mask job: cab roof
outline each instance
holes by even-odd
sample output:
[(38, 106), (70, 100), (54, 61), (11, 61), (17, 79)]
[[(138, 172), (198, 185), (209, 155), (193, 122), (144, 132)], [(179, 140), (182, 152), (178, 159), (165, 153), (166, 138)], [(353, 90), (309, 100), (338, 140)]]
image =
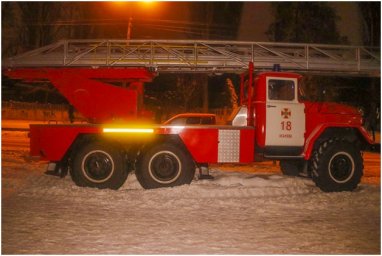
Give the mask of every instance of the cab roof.
[(267, 76), (276, 77), (293, 78), (301, 79), (302, 75), (296, 73), (286, 72), (279, 72), (271, 71), (269, 72), (262, 72), (257, 74), (258, 77), (269, 77)]

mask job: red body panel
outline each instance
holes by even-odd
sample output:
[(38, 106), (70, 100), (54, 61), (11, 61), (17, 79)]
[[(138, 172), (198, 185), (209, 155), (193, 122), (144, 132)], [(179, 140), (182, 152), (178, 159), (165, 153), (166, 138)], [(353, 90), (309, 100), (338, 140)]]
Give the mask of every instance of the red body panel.
[[(103, 123), (118, 120), (127, 120), (136, 119), (148, 111), (142, 110), (143, 88), (143, 82), (151, 81), (155, 75), (142, 68), (102, 68), (98, 69), (80, 68), (59, 68), (55, 69), (49, 68), (43, 68), (41, 69), (19, 69), (6, 71), (6, 75), (14, 79), (35, 80), (49, 80), (72, 105), (84, 116), (94, 123)], [(107, 79), (108, 81), (117, 80), (122, 80), (126, 83), (127, 87), (116, 86), (107, 82), (95, 79)]]
[(266, 82), (265, 76), (258, 76), (255, 80), (255, 93), (253, 101), (254, 110), (255, 114), (255, 120), (256, 134), (255, 138), (256, 140), (256, 144), (260, 147), (265, 147), (265, 133), (266, 115), (265, 117), (266, 109), (266, 91), (265, 86)]
[(199, 163), (217, 163), (218, 159), (218, 129), (184, 129), (179, 135), (182, 140), (195, 161)]
[(326, 124), (322, 124), (316, 127), (309, 135), (306, 139), (306, 141), (304, 149), (304, 159), (306, 160), (310, 159), (313, 149), (314, 144), (316, 141), (325, 130), (325, 129), (334, 127), (341, 128), (354, 128), (358, 130), (370, 145), (374, 144), (374, 143), (370, 138), (368, 135), (366, 130), (361, 126), (350, 125), (338, 123), (330, 123)]
[(344, 105), (335, 103), (326, 103), (308, 102), (304, 102), (305, 106), (306, 118), (306, 129), (305, 140), (304, 157), (306, 160), (310, 158), (314, 144), (314, 143), (327, 128), (331, 128), (335, 127), (342, 128), (356, 128), (369, 144), (373, 144), (373, 142), (368, 135), (366, 130), (362, 126), (362, 118), (358, 111), (354, 108), (349, 106)]
[(240, 162), (243, 163), (249, 163), (254, 161), (255, 147), (255, 130), (252, 129), (248, 130), (250, 129), (246, 130), (241, 130), (240, 135)]
[(362, 126), (362, 118), (358, 111), (352, 107), (340, 104), (334, 103), (304, 102), (305, 106), (306, 118), (306, 138), (310, 135), (315, 128), (324, 124), (340, 124), (347, 125), (350, 127), (358, 126)]
[(43, 80), (49, 80), (50, 78), (69, 74), (76, 74), (80, 75), (84, 78), (107, 79), (119, 80), (122, 79), (129, 79), (138, 80), (144, 82), (150, 82), (154, 78), (155, 74), (151, 72), (144, 68), (79, 68), (25, 68), (21, 69), (13, 69), (4, 71), (6, 75), (14, 79), (19, 79), (28, 81)]
[(236, 131), (240, 133), (236, 140), (234, 138), (231, 143), (237, 143), (238, 147), (238, 156), (237, 160), (231, 162), (240, 163), (244, 163), (253, 162), (254, 158), (255, 138), (255, 131), (253, 128), (241, 127), (215, 126), (197, 126), (193, 127), (191, 126), (177, 127), (165, 126), (156, 131), (160, 134), (178, 134), (196, 163), (219, 163), (219, 144), (224, 143), (218, 139), (220, 131)]
[[(253, 162), (254, 158), (255, 140), (255, 130), (244, 127), (239, 128), (218, 126), (215, 127), (211, 126), (209, 127), (191, 128), (187, 127), (180, 131), (179, 135), (187, 149), (197, 163), (216, 163), (220, 162), (233, 163), (246, 163)], [(223, 156), (224, 152), (228, 148), (223, 148), (225, 143), (229, 143), (230, 148), (227, 150), (231, 150), (227, 154), (232, 154), (237, 156), (237, 158), (226, 158)], [(238, 136), (225, 139), (221, 134), (225, 132), (232, 132), (237, 134)]]
[(60, 161), (64, 156), (79, 134), (91, 134), (102, 133), (102, 129), (100, 126), (92, 125), (30, 125), (30, 152), (31, 156), (40, 156), (42, 160), (56, 161)]
[[(249, 129), (245, 127), (240, 128), (236, 128), (213, 126), (201, 126), (195, 127), (187, 126), (183, 127), (167, 126), (153, 126), (154, 135), (147, 140), (143, 140), (139, 139), (140, 133), (127, 135), (122, 133), (105, 134), (105, 138), (116, 140), (125, 143), (131, 141), (145, 143), (151, 140), (155, 140), (155, 134), (177, 134), (183, 142), (188, 151), (196, 163), (217, 163), (219, 158), (219, 143), (224, 143), (218, 139), (220, 131), (232, 131), (239, 136), (234, 140), (228, 142), (238, 145), (237, 159), (230, 162), (241, 163), (253, 162), (254, 156), (254, 129)], [(33, 156), (38, 156), (43, 160), (47, 160), (55, 162), (61, 161), (78, 136), (82, 134), (103, 134), (103, 126), (97, 125), (30, 125), (30, 139), (31, 150), (30, 154)]]

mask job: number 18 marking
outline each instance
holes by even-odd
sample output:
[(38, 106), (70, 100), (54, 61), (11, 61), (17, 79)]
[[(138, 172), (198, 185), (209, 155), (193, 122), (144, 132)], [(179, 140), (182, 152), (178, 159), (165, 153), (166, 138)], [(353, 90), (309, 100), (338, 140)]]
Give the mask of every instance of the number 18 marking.
[(292, 125), (291, 121), (283, 121), (282, 120), (281, 125), (282, 130), (285, 130), (290, 131), (292, 129)]

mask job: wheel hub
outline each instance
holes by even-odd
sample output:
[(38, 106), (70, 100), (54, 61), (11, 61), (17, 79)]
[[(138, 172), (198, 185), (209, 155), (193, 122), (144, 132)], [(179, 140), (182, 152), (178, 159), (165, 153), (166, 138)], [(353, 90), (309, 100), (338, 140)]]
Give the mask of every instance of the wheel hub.
[(179, 176), (181, 172), (181, 164), (179, 158), (172, 152), (167, 151), (165, 152), (159, 152), (152, 157), (149, 164), (149, 168), (150, 174), (154, 180), (160, 183), (164, 184), (168, 184), (176, 180)]
[(344, 152), (339, 152), (332, 157), (329, 163), (329, 173), (332, 179), (338, 183), (344, 183), (351, 179), (354, 173), (354, 162), (350, 155)]
[(114, 170), (114, 165), (112, 160), (110, 156), (106, 152), (100, 151), (92, 151), (87, 154), (84, 158), (82, 165), (83, 172), (86, 177), (93, 182), (100, 183), (105, 181), (110, 178)]

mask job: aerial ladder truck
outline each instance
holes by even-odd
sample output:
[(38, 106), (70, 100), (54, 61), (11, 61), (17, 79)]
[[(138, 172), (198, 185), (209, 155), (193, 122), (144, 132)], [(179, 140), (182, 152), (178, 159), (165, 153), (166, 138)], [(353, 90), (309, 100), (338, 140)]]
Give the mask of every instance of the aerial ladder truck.
[[(380, 76), (380, 48), (331, 45), (218, 41), (162, 40), (64, 40), (11, 58), (2, 63), (5, 76), (30, 82), (47, 80), (90, 122), (86, 124), (30, 124), (30, 154), (50, 162), (49, 166), (62, 174), (70, 173), (73, 180), (79, 186), (116, 189), (122, 186), (130, 172), (134, 170), (138, 180), (143, 187), (149, 189), (189, 184), (193, 180), (196, 170), (214, 163), (249, 163), (264, 159), (279, 160), (282, 172), (286, 174), (306, 173), (322, 191), (351, 191), (357, 187), (363, 174), (362, 151), (374, 143), (364, 128), (361, 113), (354, 108), (336, 103), (310, 102), (300, 97), (301, 73), (335, 75)], [(144, 83), (149, 82), (159, 73), (167, 72), (214, 73), (241, 73), (240, 106), (230, 125), (150, 125), (138, 120), (148, 116), (143, 104)], [(124, 81), (125, 86), (117, 86), (114, 81)], [(282, 68), (283, 72), (272, 71), (274, 66)]]

